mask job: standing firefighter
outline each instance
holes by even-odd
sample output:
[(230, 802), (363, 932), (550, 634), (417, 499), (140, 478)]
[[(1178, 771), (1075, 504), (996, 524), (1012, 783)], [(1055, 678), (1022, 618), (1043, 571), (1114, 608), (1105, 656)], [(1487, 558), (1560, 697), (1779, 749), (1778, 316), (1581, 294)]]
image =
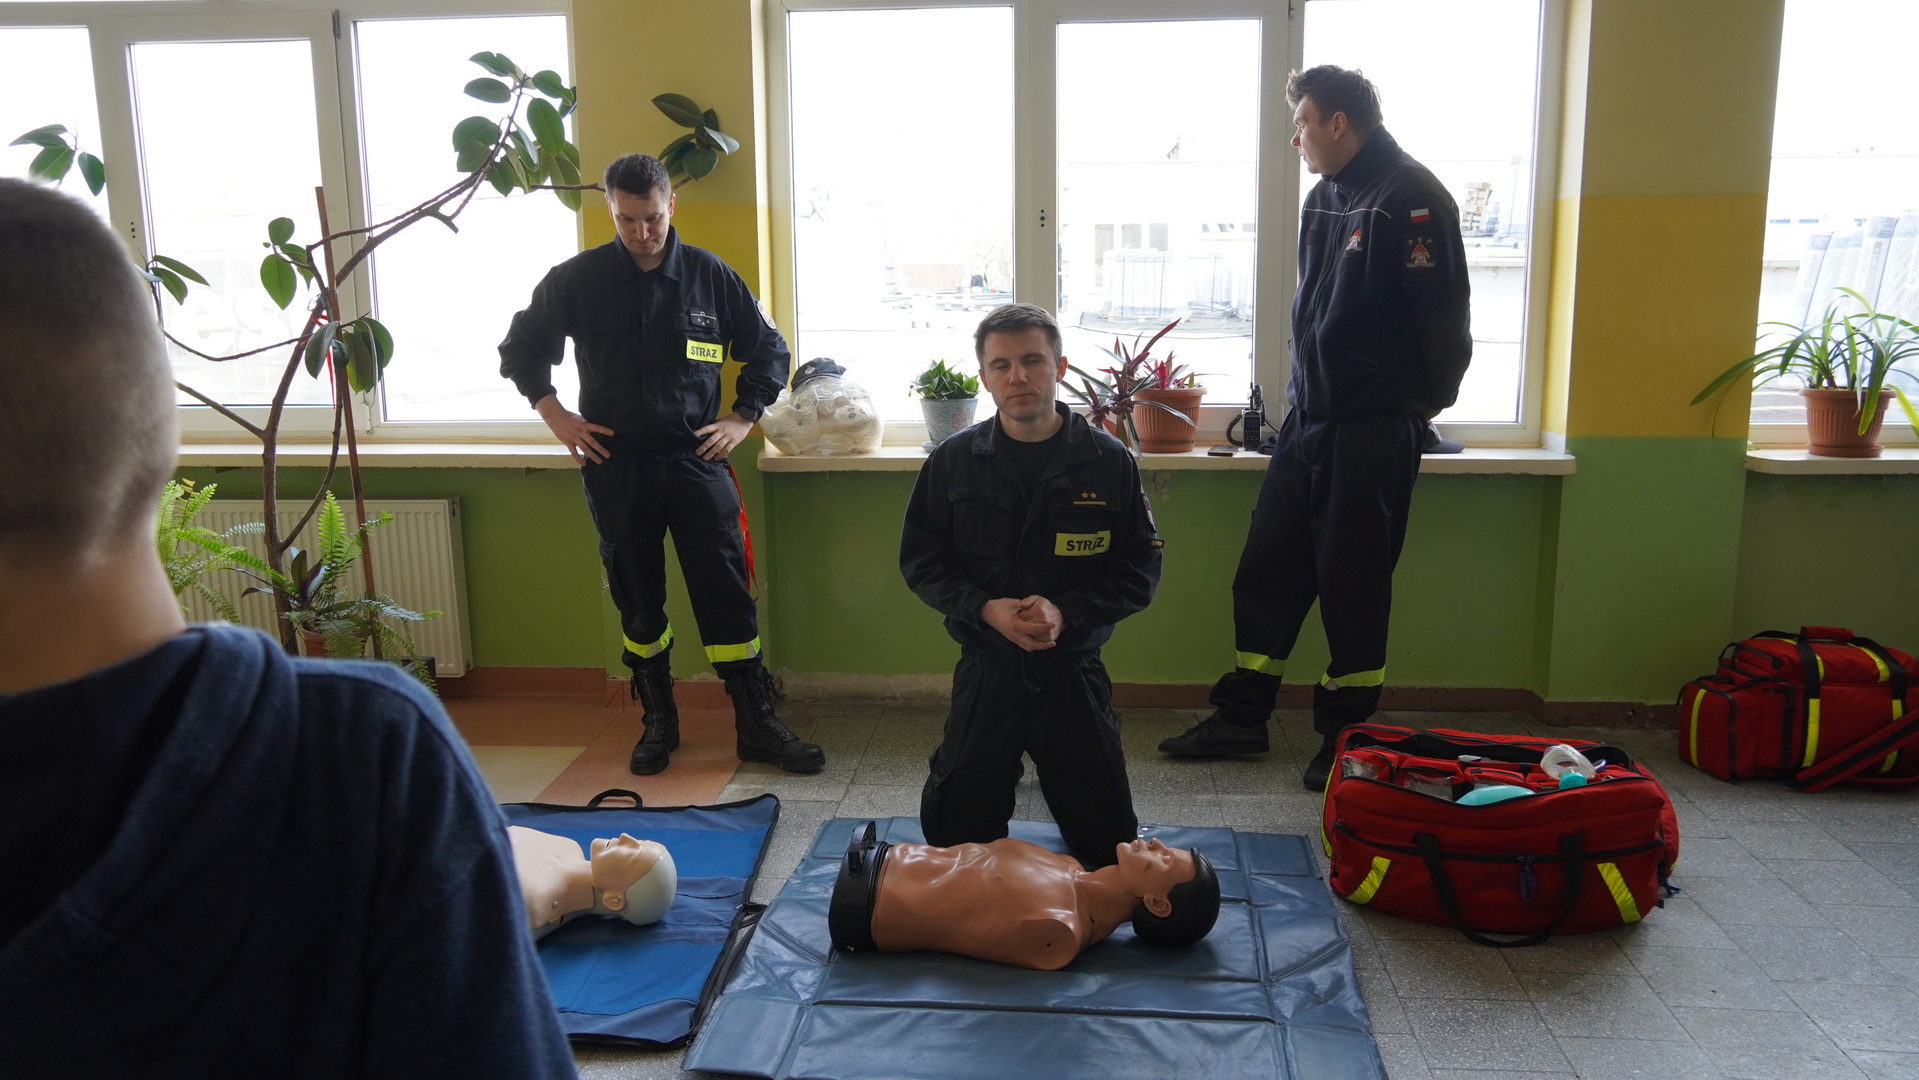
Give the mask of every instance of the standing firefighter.
[(1303, 207), (1299, 246), (1299, 284), (1292, 308), (1293, 373), (1288, 388), (1289, 405), (1257, 501), (1233, 586), (1237, 667), (1215, 684), (1210, 697), (1217, 710), (1194, 728), (1160, 743), (1161, 752), (1195, 757), (1263, 753), (1281, 676), (1307, 612), (1318, 599), (1331, 659), (1314, 692), (1314, 722), (1322, 744), (1302, 773), (1306, 789), (1324, 789), (1338, 732), (1374, 713), (1384, 680), (1392, 575), (1405, 535), (1410, 499), (1431, 417), (1453, 403), (1471, 355), (1468, 281), (1456, 205), (1432, 173), (1405, 153), (1381, 125), (1377, 91), (1360, 73), (1326, 65), (1293, 74), (1287, 89), (1298, 147), (1308, 170), (1321, 177)]
[[(786, 383), (788, 348), (738, 275), (713, 254), (681, 242), (670, 222), (676, 200), (665, 167), (648, 155), (616, 158), (604, 172), (607, 203), (618, 237), (549, 270), (500, 346), (502, 375), (512, 380), (579, 464), (613, 598), (619, 610), (633, 692), (645, 709), (645, 733), (632, 752), (630, 771), (644, 775), (662, 771), (680, 739), (669, 662), (674, 633), (665, 616), (664, 537), (670, 529), (707, 655), (733, 701), (740, 760), (772, 763), (791, 772), (814, 772), (825, 764), (821, 749), (794, 736), (775, 715), (773, 681), (762, 660), (737, 490), (726, 458)], [(550, 377), (568, 336), (574, 340), (581, 386), (578, 414), (560, 404)], [(729, 352), (743, 364), (733, 409), (719, 418), (721, 362)]]

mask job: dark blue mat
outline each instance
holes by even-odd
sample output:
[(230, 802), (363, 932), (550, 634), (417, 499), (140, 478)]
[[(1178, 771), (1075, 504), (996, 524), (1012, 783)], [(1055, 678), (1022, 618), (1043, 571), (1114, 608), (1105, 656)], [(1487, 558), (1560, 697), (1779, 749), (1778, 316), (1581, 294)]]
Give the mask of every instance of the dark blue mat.
[(573, 838), (584, 846), (592, 839), (626, 833), (667, 846), (679, 875), (675, 902), (660, 922), (640, 928), (615, 917), (583, 915), (543, 938), (537, 947), (565, 1032), (576, 1038), (672, 1047), (683, 1044), (699, 1021), (703, 1005), (710, 1000), (730, 942), (745, 925), (747, 895), (778, 814), (778, 799), (769, 794), (743, 802), (703, 807), (645, 808), (573, 807), (538, 804), (502, 805), (509, 823)]
[[(1097, 1077), (1101, 1080), (1161, 1080), (1173, 1076), (1315, 1080), (1384, 1080), (1385, 1074), (1354, 977), (1349, 943), (1303, 837), (1222, 829), (1144, 826), (1141, 835), (1206, 853), (1219, 874), (1224, 903), (1212, 935), (1190, 950), (1164, 950), (1137, 941), (1125, 927), (1057, 973), (1030, 971), (941, 953), (832, 953), (826, 919), (831, 890), (856, 819), (836, 819), (823, 825), (807, 855), (771, 905), (685, 1059), (685, 1068), (789, 1080), (948, 1080), (959, 1077)], [(1063, 852), (1053, 824), (1015, 821), (1012, 836)], [(924, 842), (916, 819), (894, 818), (880, 821), (881, 837), (896, 842)]]

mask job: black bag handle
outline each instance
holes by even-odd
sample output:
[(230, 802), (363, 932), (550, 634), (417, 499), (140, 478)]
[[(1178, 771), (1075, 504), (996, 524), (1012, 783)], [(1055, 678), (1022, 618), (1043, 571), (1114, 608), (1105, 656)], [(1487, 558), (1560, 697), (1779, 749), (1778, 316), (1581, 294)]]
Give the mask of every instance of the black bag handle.
[(644, 807), (643, 798), (636, 792), (626, 789), (608, 789), (592, 797), (586, 804), (587, 808), (598, 808), (605, 799), (612, 798), (626, 798), (631, 800), (635, 809)]
[(1583, 837), (1576, 833), (1562, 835), (1560, 842), (1560, 858), (1562, 866), (1562, 906), (1560, 912), (1544, 927), (1535, 933), (1513, 940), (1493, 939), (1471, 929), (1464, 919), (1444, 863), (1444, 853), (1435, 834), (1416, 834), (1414, 839), (1431, 877), (1440, 903), (1456, 928), (1468, 939), (1479, 944), (1500, 948), (1535, 946), (1546, 941), (1557, 927), (1574, 909), (1583, 880), (1585, 857)]

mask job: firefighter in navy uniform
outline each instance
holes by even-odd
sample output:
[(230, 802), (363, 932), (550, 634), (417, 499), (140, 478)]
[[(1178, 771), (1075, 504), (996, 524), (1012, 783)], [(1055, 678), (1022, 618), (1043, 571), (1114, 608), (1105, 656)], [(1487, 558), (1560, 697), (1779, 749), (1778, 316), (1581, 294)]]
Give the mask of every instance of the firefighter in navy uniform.
[(1058, 326), (1042, 308), (1015, 304), (991, 311), (974, 335), (984, 381), (999, 414), (956, 434), (936, 448), (919, 475), (904, 518), (900, 565), (909, 588), (945, 617), (946, 630), (961, 646), (943, 740), (931, 755), (920, 814), (924, 837), (936, 847), (1007, 837), (1024, 753), (1032, 757), (1048, 806), (1071, 852), (1091, 868), (1114, 862), (1116, 845), (1135, 839), (1137, 827), (1108, 677), (1098, 652), (1118, 620), (1145, 608), (1157, 590), (1162, 549), (1133, 457), (1114, 439), (1055, 401), (1055, 386), (1067, 371)]
[(1431, 417), (1453, 403), (1471, 356), (1468, 279), (1456, 205), (1433, 174), (1405, 153), (1380, 123), (1378, 93), (1360, 73), (1326, 65), (1293, 74), (1286, 92), (1295, 110), (1295, 140), (1308, 169), (1321, 177), (1303, 206), (1299, 248), (1299, 284), (1292, 310), (1293, 373), (1288, 386), (1289, 411), (1280, 428), (1233, 584), (1236, 668), (1216, 682), (1210, 698), (1218, 710), (1191, 730), (1160, 743), (1162, 753), (1210, 757), (1263, 752), (1283, 669), (1307, 613), (1317, 598), (1330, 650), (1329, 666), (1315, 688), (1313, 710), (1321, 745), (1302, 773), (1307, 790), (1324, 789), (1339, 730), (1373, 715), (1384, 679), (1392, 575), (1404, 538), (1411, 495)]
[[(774, 683), (763, 663), (741, 522), (741, 506), (727, 457), (786, 383), (789, 350), (739, 276), (714, 255), (681, 242), (670, 224), (674, 201), (669, 174), (655, 158), (635, 153), (609, 164), (603, 181), (618, 237), (556, 266), (547, 274), (499, 347), (502, 375), (512, 380), (579, 463), (612, 596), (620, 613), (633, 694), (644, 706), (645, 733), (631, 752), (630, 771), (643, 775), (661, 772), (680, 739), (669, 664), (674, 633), (665, 616), (664, 536), (670, 529), (706, 652), (733, 702), (740, 760), (772, 763), (791, 772), (815, 772), (825, 764), (821, 749), (794, 736), (776, 716)], [(558, 400), (550, 377), (568, 336), (574, 340), (581, 384), (579, 413), (569, 412)], [(721, 363), (729, 352), (743, 364), (732, 411), (719, 414)]]

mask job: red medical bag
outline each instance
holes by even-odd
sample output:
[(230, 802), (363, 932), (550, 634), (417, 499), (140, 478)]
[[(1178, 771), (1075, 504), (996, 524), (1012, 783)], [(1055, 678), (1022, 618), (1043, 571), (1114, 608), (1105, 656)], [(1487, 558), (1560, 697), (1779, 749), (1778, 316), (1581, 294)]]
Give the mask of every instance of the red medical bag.
[[(1472, 941), (1503, 947), (1539, 944), (1553, 933), (1592, 932), (1637, 921), (1664, 900), (1666, 877), (1678, 855), (1678, 831), (1672, 803), (1660, 783), (1621, 748), (1586, 741), (1359, 724), (1343, 730), (1325, 796), (1323, 826), (1333, 892), (1354, 903), (1417, 921), (1454, 926)], [(1543, 753), (1554, 744), (1571, 745), (1598, 767), (1592, 782), (1564, 789), (1539, 766)], [(1534, 794), (1483, 805), (1460, 804), (1454, 800), (1482, 783), (1532, 788)], [(1493, 940), (1488, 933), (1525, 935), (1518, 940)]]
[(1680, 691), (1678, 747), (1680, 758), (1719, 778), (1777, 777), (1810, 792), (1842, 782), (1900, 790), (1919, 787), (1919, 666), (1910, 655), (1834, 627), (1803, 627), (1797, 634), (1772, 630), (1727, 646), (1714, 674), (1690, 682)]

